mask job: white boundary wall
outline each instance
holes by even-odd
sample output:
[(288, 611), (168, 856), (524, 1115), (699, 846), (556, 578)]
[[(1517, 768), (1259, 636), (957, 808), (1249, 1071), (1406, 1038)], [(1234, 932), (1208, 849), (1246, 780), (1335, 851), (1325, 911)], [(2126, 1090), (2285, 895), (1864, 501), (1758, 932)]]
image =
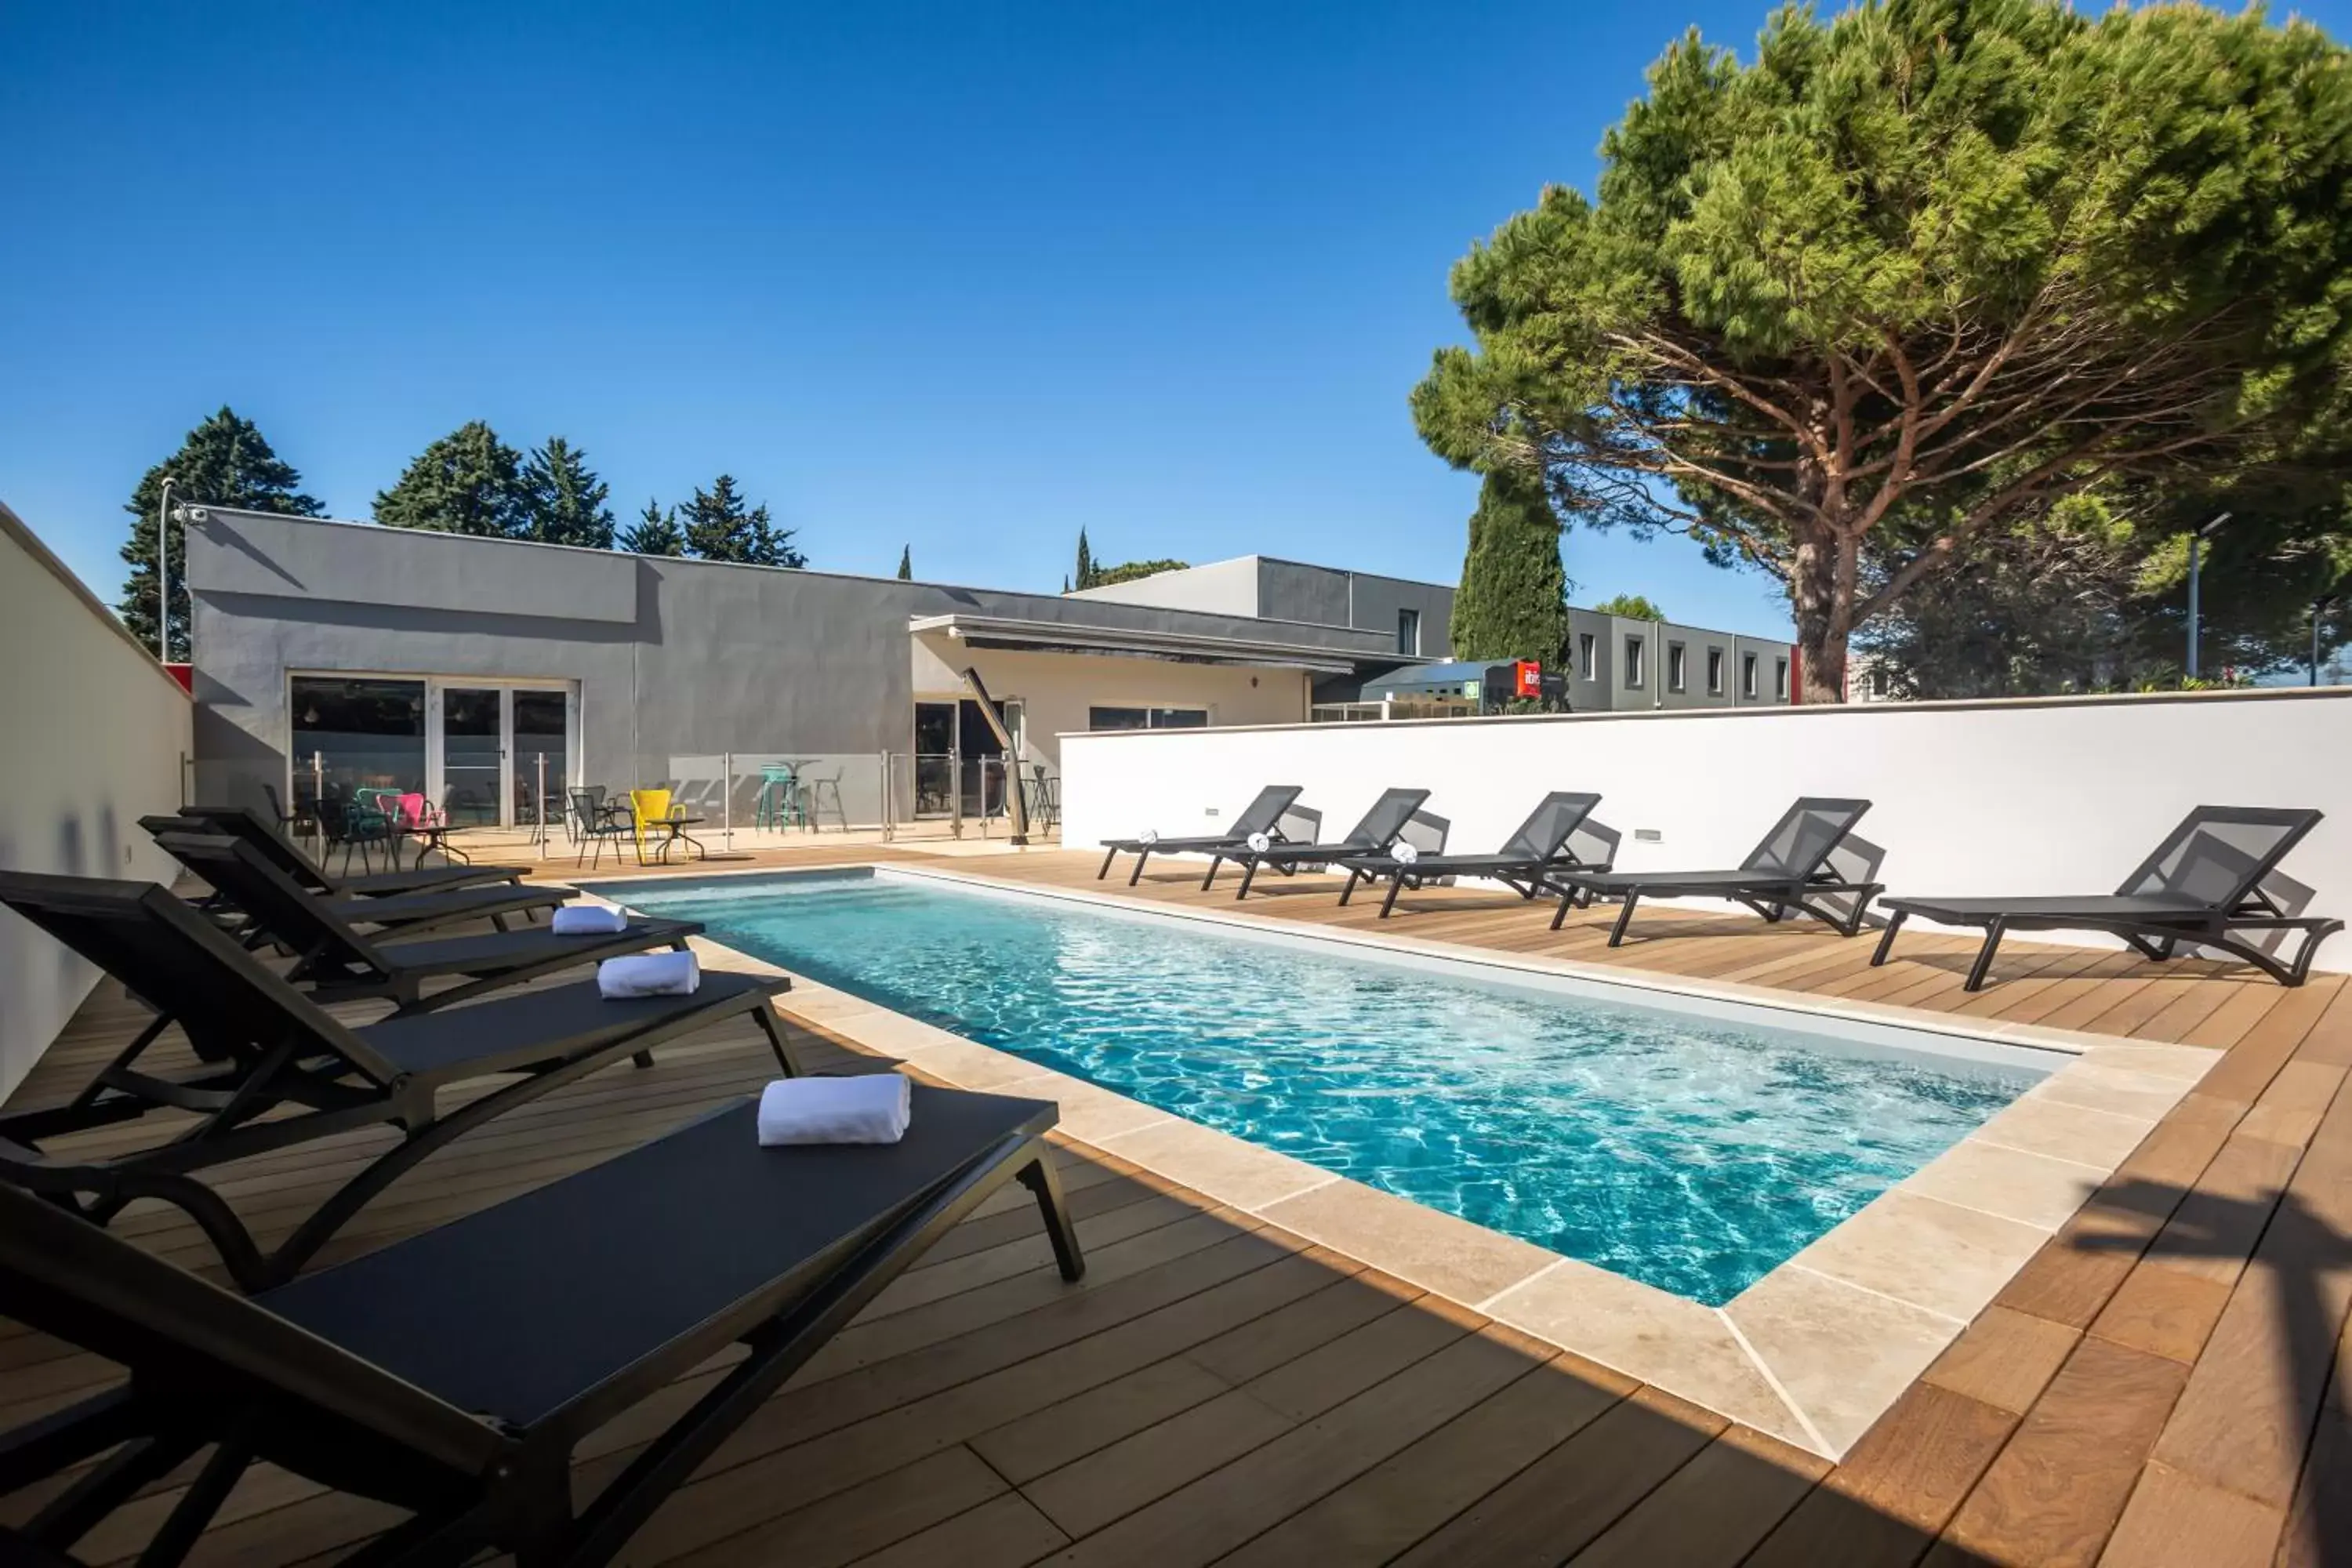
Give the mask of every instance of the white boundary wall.
[[(1429, 811), (1451, 819), (1451, 849), (1491, 850), (1549, 789), (1594, 790), (1603, 795), (1594, 818), (1624, 834), (1617, 864), (1626, 869), (1736, 866), (1796, 795), (1862, 796), (1874, 802), (1858, 834), (1886, 851), (1880, 877), (1895, 894), (1965, 894), (2111, 891), (2189, 807), (2200, 804), (2319, 807), (2328, 817), (2285, 860), (2284, 871), (2317, 893), (2305, 912), (2352, 919), (2352, 689), (2282, 689), (2165, 696), (1611, 714), (1071, 735), (1062, 737), (1064, 843), (1076, 848), (1153, 828), (1165, 837), (1215, 832), (1265, 783), (1304, 785), (1301, 802), (1324, 811), (1323, 837), (1339, 837), (1387, 785), (1430, 788)], [(2321, 948), (2317, 967), (2352, 972), (2352, 931)]]
[[(192, 703), (174, 679), (4, 504), (0, 506), (0, 869), (173, 882), (178, 868), (137, 825), (139, 816), (179, 808), (183, 759), (191, 752)], [(5, 908), (0, 908), (0, 1099), (12, 1090), (71, 1016), (99, 978), (97, 970)]]

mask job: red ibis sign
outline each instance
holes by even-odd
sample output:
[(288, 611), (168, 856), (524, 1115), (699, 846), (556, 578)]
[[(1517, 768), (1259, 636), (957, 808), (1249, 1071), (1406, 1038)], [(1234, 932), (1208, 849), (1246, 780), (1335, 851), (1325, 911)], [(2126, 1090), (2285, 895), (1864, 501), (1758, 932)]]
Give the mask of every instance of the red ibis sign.
[(1519, 660), (1515, 664), (1515, 696), (1523, 699), (1539, 699), (1541, 695), (1541, 668), (1538, 660)]

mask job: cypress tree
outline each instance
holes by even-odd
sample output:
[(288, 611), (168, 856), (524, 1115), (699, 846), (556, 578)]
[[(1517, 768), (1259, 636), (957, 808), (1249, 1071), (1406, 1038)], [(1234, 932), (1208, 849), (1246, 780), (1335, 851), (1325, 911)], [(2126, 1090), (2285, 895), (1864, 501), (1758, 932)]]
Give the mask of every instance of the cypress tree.
[[(299, 516), (320, 516), (320, 502), (298, 489), (301, 478), (294, 468), (279, 459), (254, 425), (226, 405), (189, 432), (177, 453), (145, 471), (125, 508), (135, 519), (131, 537), (119, 552), (130, 568), (116, 610), (128, 628), (149, 648), (156, 645), (156, 545), (162, 480), (170, 475), (173, 505), (214, 505)], [(174, 662), (189, 658), (189, 605), (184, 562), (184, 531), (176, 524), (170, 530), (172, 600), (169, 649)]]
[(1082, 590), (1096, 586), (1096, 569), (1086, 531), (1083, 526), (1078, 537), (1076, 570), (1076, 587)]
[(1566, 580), (1560, 554), (1561, 525), (1538, 477), (1513, 470), (1486, 474), (1477, 508), (1470, 520), (1468, 547), (1461, 580), (1453, 601), (1449, 634), (1455, 659), (1536, 659), (1549, 665), (1558, 663), (1567, 638)]
[(898, 580), (908, 581), (912, 579), (911, 563), (911, 552), (910, 544), (902, 546), (902, 554), (897, 574)]

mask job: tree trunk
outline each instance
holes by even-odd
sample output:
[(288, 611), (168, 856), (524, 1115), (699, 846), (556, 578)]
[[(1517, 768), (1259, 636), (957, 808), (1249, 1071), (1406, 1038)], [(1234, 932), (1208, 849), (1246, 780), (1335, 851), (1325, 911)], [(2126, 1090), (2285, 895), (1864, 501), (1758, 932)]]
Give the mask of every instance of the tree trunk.
[(1797, 631), (1801, 679), (1798, 700), (1806, 705), (1843, 703), (1848, 636), (1853, 605), (1854, 552), (1832, 535), (1823, 533), (1801, 538), (1797, 544), (1790, 575), (1790, 588)]

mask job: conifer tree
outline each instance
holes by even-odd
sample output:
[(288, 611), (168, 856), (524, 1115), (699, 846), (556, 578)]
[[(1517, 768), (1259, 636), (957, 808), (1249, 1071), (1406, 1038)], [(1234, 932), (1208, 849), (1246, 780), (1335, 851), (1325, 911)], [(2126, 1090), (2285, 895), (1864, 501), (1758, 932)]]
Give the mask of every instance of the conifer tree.
[(655, 499), (649, 499), (637, 521), (622, 531), (618, 542), (620, 549), (638, 554), (677, 557), (686, 554), (686, 539), (673, 509), (663, 509)]
[(377, 493), (374, 520), (383, 525), (499, 538), (530, 538), (530, 500), (522, 480), (520, 455), (499, 440), (489, 426), (477, 419), (429, 445), (408, 467), (392, 489)]
[(793, 530), (774, 528), (766, 504), (749, 508), (730, 475), (721, 473), (708, 492), (698, 486), (691, 500), (677, 509), (677, 520), (683, 531), (687, 553), (706, 560), (797, 568), (806, 566), (806, 557), (791, 544)]
[(1076, 588), (1082, 590), (1096, 586), (1096, 568), (1086, 531), (1083, 526), (1078, 536), (1076, 569)]
[(912, 580), (911, 565), (911, 548), (909, 544), (902, 547), (902, 554), (897, 574), (898, 579), (902, 581)]
[(1453, 601), (1448, 636), (1454, 658), (1465, 659), (1534, 659), (1549, 666), (1558, 662), (1567, 639), (1566, 581), (1560, 550), (1562, 528), (1538, 479), (1509, 470), (1486, 475), (1478, 505), (1470, 521), (1468, 547), (1460, 582)]
[[(135, 518), (131, 536), (120, 556), (130, 567), (116, 610), (128, 628), (149, 648), (156, 646), (158, 509), (163, 478), (171, 476), (173, 506), (213, 505), (299, 516), (320, 516), (320, 502), (299, 490), (299, 472), (278, 458), (255, 426), (225, 405), (189, 432), (177, 452), (144, 473), (124, 510)], [(170, 529), (170, 657), (176, 662), (189, 658), (189, 610), (183, 525), (174, 522)]]
[(614, 517), (606, 504), (608, 487), (587, 465), (584, 451), (570, 445), (562, 437), (555, 437), (531, 453), (520, 476), (528, 513), (528, 537), (539, 542), (608, 550), (614, 543)]

